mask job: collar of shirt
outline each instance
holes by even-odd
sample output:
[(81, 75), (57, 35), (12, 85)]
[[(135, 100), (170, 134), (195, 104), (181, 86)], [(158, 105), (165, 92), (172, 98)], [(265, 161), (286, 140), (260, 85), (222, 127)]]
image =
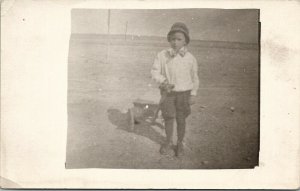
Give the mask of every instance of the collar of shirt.
[(170, 48), (167, 50), (170, 56), (173, 57), (174, 57), (178, 54), (182, 57), (184, 57), (187, 52), (187, 48), (185, 46), (183, 47), (178, 51), (176, 51), (172, 48)]

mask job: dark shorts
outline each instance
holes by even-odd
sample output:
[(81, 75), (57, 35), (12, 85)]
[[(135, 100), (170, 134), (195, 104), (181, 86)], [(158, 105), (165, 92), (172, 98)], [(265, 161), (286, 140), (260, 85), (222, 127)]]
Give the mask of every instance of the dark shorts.
[(177, 116), (187, 117), (191, 112), (190, 103), (189, 105), (190, 93), (192, 91), (184, 91), (182, 92), (171, 92), (167, 94), (166, 98), (161, 105), (161, 109), (163, 118), (174, 118)]

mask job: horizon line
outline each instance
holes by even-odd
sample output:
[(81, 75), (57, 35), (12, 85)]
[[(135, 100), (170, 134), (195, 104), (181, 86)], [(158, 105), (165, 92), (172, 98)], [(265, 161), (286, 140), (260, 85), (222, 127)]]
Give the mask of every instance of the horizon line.
[[(92, 33), (71, 33), (71, 37), (73, 35), (90, 35), (113, 36), (131, 37), (139, 37), (137, 38), (146, 37), (163, 38), (167, 39), (167, 37), (161, 36), (157, 36), (151, 35), (153, 36), (145, 35), (128, 34), (108, 34)], [(210, 42), (217, 42), (230, 43), (234, 43), (251, 44), (259, 44), (259, 42), (253, 42), (237, 41), (230, 41), (214, 40), (198, 39), (192, 39), (191, 37), (191, 41), (195, 41)]]

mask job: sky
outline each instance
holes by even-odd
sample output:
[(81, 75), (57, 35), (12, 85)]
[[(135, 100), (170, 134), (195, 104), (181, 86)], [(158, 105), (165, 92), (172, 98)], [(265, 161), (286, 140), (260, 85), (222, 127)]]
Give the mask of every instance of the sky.
[(144, 9), (132, 10), (120, 9), (118, 10), (114, 9), (110, 11), (110, 19), (108, 19), (108, 10), (102, 9), (72, 9), (72, 33), (87, 34), (108, 34), (108, 22), (110, 22), (109, 30), (110, 34), (125, 34), (127, 24), (127, 34), (131, 35), (152, 36), (158, 36), (165, 37), (174, 22), (183, 22), (189, 27), (191, 39), (196, 40), (204, 40), (227, 41), (257, 43), (258, 41), (258, 10), (242, 9), (160, 9)]

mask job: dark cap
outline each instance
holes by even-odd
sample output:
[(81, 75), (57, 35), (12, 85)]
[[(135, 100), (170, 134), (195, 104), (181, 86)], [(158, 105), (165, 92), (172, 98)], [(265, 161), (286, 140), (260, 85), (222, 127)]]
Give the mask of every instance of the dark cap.
[(184, 23), (180, 22), (177, 22), (173, 24), (167, 36), (168, 41), (170, 41), (170, 37), (173, 33), (178, 32), (182, 32), (185, 36), (187, 45), (190, 42), (189, 31), (187, 27)]

